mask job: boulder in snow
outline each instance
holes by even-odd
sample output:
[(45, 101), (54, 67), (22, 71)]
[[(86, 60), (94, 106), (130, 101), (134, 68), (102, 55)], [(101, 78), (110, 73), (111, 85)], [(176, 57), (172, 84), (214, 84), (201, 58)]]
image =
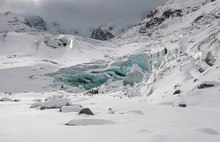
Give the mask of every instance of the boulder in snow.
[(81, 109), (79, 113), (80, 114), (93, 115), (95, 114), (88, 108), (83, 108), (85, 109)]
[(216, 85), (210, 84), (205, 83), (200, 85), (199, 84), (198, 89), (202, 89), (214, 87)]
[(187, 107), (186, 103), (184, 102), (186, 101), (181, 101), (183, 100), (179, 101), (176, 101), (173, 105), (173, 107)]
[(182, 93), (181, 92), (181, 90), (177, 89), (179, 90), (174, 90), (176, 91), (172, 94), (175, 95)]
[(99, 92), (98, 88), (93, 88), (89, 90), (84, 94), (99, 94)]

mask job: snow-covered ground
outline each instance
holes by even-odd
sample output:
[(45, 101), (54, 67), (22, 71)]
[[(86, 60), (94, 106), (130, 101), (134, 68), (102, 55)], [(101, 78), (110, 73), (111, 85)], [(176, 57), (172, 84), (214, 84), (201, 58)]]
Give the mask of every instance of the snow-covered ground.
[[(147, 141), (156, 142), (185, 141), (189, 142), (204, 141), (218, 142), (220, 138), (219, 134), (220, 130), (220, 125), (218, 122), (220, 118), (219, 113), (219, 108), (192, 106), (185, 108), (176, 108), (171, 105), (157, 105), (151, 104), (144, 98), (132, 98), (134, 99), (114, 97), (106, 95), (102, 96), (88, 96), (68, 94), (65, 92), (56, 91), (51, 93), (23, 93), (10, 96), (14, 99), (20, 99), (20, 102), (2, 102), (0, 105), (0, 125), (0, 140), (6, 142), (22, 142), (31, 141), (35, 142), (44, 141), (53, 141), (55, 142), (72, 140), (80, 142), (87, 142), (91, 141), (100, 142), (104, 140), (108, 142), (117, 141), (138, 141), (143, 142)], [(89, 107), (94, 112), (95, 116), (78, 115), (77, 112), (71, 112), (67, 113), (59, 112), (59, 109), (41, 110), (31, 109), (30, 106), (36, 99), (42, 99), (42, 100), (51, 95), (63, 95), (71, 98), (72, 104), (79, 104), (85, 107)], [(72, 120), (75, 126), (64, 125)]]
[[(53, 142), (73, 140), (79, 142), (98, 141), (154, 142), (174, 142), (179, 141), (186, 142), (219, 142), (220, 138), (220, 102), (220, 52), (219, 12), (220, 2), (211, 0), (184, 1), (178, 0), (170, 0), (164, 5), (158, 8), (156, 14), (149, 16), (131, 29), (112, 40), (104, 42), (70, 35), (63, 35), (55, 36), (45, 33), (29, 31), (25, 32), (0, 32), (0, 142), (25, 142), (32, 141)], [(92, 83), (99, 83), (107, 78), (107, 81), (87, 92), (83, 91), (82, 87)], [(82, 85), (77, 86), (79, 90), (73, 90), (76, 86), (71, 87), (71, 78)], [(80, 114), (85, 112), (91, 115)], [(64, 76), (68, 73), (67, 80)]]

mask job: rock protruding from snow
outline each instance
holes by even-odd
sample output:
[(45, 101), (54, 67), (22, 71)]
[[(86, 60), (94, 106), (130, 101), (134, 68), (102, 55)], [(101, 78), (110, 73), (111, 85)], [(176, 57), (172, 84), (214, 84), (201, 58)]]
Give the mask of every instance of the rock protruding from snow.
[(85, 109), (81, 109), (79, 113), (80, 114), (93, 115), (95, 114), (88, 108), (83, 108)]
[(204, 83), (200, 85), (199, 84), (198, 89), (204, 89), (214, 87), (216, 85), (205, 83)]
[(101, 28), (99, 28), (95, 29), (92, 33), (92, 34), (91, 38), (104, 41), (107, 40), (111, 39), (115, 37), (112, 33), (106, 30), (102, 30)]
[(181, 9), (177, 9), (173, 10), (174, 9), (170, 9), (166, 11), (163, 13), (163, 15), (165, 18), (176, 17), (182, 17), (182, 10)]
[(176, 101), (173, 105), (173, 107), (187, 107), (186, 103), (184, 102), (186, 101), (181, 100), (180, 101)]
[(84, 94), (92, 95), (99, 94), (99, 89), (97, 88), (93, 88), (89, 90)]
[(124, 86), (129, 85), (133, 86), (135, 83), (140, 83), (142, 80), (144, 76), (144, 74), (142, 70), (137, 66), (139, 65), (134, 64), (131, 69), (129, 73), (127, 75), (123, 81), (123, 84)]
[(173, 94), (174, 95), (180, 94), (181, 92), (182, 91), (178, 89), (176, 90), (175, 91)]
[(59, 39), (57, 38), (45, 37), (44, 39), (44, 43), (49, 47), (54, 48), (52, 49), (62, 48), (66, 47), (68, 44), (68, 40), (64, 40), (63, 38)]

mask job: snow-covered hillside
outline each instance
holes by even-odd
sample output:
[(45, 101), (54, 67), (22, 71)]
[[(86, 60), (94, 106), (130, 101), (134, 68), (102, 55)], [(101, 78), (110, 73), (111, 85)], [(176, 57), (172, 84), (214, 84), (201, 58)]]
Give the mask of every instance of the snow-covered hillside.
[[(101, 40), (107, 40), (111, 39), (130, 28), (133, 25), (141, 19), (141, 16), (140, 16), (136, 18), (118, 18), (114, 19), (111, 21), (103, 22), (102, 24), (98, 25), (92, 25), (88, 27), (84, 28), (79, 27), (75, 27), (71, 25), (69, 27), (61, 25), (60, 24), (56, 22), (48, 21), (39, 16), (29, 15), (19, 14), (12, 12), (6, 12), (4, 13), (0, 13), (0, 32), (44, 32), (49, 33), (53, 35), (65, 34), (70, 35), (74, 35)], [(100, 32), (104, 32), (102, 33), (100, 35)]]
[[(218, 9), (220, 5), (219, 1), (209, 0), (186, 1), (174, 0), (170, 0), (164, 5), (153, 11), (139, 24), (135, 26), (115, 40), (115, 43), (120, 43), (120, 46), (128, 46), (137, 43), (142, 43), (145, 51), (147, 48), (153, 53), (158, 50), (167, 49), (167, 55), (163, 58), (164, 60), (158, 67), (158, 59), (153, 56), (152, 67), (153, 65), (152, 75), (146, 81), (146, 87), (144, 87), (145, 95), (150, 95), (149, 99), (155, 100), (153, 99), (160, 97), (166, 101), (166, 96), (170, 96), (174, 98), (173, 93), (176, 90), (181, 90), (181, 96), (189, 95), (198, 93), (196, 88), (200, 85), (203, 84), (218, 84), (219, 79), (215, 77), (219, 75), (212, 72), (218, 72), (220, 43), (219, 23), (220, 21)], [(212, 83), (206, 83), (208, 82), (214, 82)], [(212, 87), (211, 90), (215, 90)]]
[(67, 28), (62, 26), (55, 22), (46, 21), (42, 18), (38, 16), (26, 16), (24, 15), (11, 12), (6, 12), (4, 13), (0, 13), (0, 32), (16, 32), (20, 33), (29, 32), (44, 32), (49, 33), (54, 35), (65, 34), (78, 35), (77, 30), (76, 30), (72, 28)]
[[(74, 140), (79, 142), (120, 141), (129, 141), (170, 142), (182, 141), (192, 142), (203, 141), (219, 142), (220, 138), (219, 112), (220, 72), (220, 1), (216, 0), (170, 0), (146, 16), (142, 21), (110, 41), (102, 41), (70, 35), (52, 35), (46, 32), (40, 32), (28, 25), (26, 19), (20, 18), (11, 23), (19, 24), (11, 24), (0, 22), (5, 27), (0, 27), (1, 31), (0, 36), (0, 93), (0, 141), (8, 142), (45, 141), (65, 141)], [(25, 29), (21, 32), (17, 32), (18, 29)], [(45, 25), (41, 23), (40, 29)]]

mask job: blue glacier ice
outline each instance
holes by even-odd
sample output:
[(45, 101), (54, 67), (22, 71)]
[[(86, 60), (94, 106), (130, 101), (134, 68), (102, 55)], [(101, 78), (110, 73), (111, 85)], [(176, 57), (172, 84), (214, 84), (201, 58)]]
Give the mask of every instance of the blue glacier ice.
[(82, 64), (67, 68), (59, 70), (59, 71), (53, 74), (58, 81), (67, 86), (76, 87), (81, 88), (82, 87), (87, 90), (94, 88), (96, 88), (106, 83), (106, 82), (113, 81), (121, 80), (123, 83), (123, 85), (128, 85), (133, 86), (135, 82), (138, 83), (142, 80), (143, 77), (145, 72), (151, 72), (152, 68), (152, 66), (159, 67), (162, 62), (164, 59), (166, 52), (167, 51), (163, 50), (159, 52), (155, 52), (154, 54), (148, 54), (143, 52), (139, 53), (129, 56), (123, 57), (122, 59), (115, 62), (111, 64), (106, 63), (103, 61), (97, 61), (92, 63)]
[(146, 71), (151, 70), (151, 66), (150, 57), (146, 54), (148, 53), (140, 53), (138, 54), (132, 55), (132, 56), (124, 60), (120, 61), (117, 62), (113, 64), (113, 65), (121, 67), (129, 67), (129, 68), (133, 66), (135, 64), (137, 65), (142, 69)]

